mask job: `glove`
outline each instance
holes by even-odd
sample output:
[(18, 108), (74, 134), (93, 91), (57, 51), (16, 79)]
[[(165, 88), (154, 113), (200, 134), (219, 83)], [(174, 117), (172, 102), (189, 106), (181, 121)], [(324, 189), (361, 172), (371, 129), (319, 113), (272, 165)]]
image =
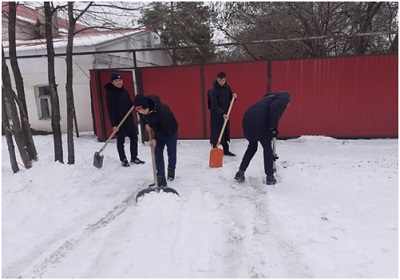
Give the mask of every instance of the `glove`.
[(279, 134), (279, 131), (275, 128), (271, 128), (271, 134), (272, 138), (277, 138)]

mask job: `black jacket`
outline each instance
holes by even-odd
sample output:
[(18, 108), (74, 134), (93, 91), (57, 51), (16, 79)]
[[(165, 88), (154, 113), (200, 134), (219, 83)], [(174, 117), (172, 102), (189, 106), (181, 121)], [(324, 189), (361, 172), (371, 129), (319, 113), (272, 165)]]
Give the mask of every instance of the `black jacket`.
[(278, 128), (279, 120), (291, 99), (290, 95), (287, 91), (282, 91), (277, 93), (271, 93), (267, 94), (260, 100), (251, 106), (244, 114), (242, 122), (242, 126), (245, 138), (250, 141), (258, 141), (272, 138), (271, 132), (271, 128)]
[[(222, 128), (224, 122), (223, 115), (227, 114), (233, 94), (231, 89), (229, 85), (225, 82), (224, 86), (220, 86), (216, 79), (213, 82), (213, 87), (208, 91), (210, 114), (210, 144), (216, 144)], [(228, 121), (225, 128), (225, 140), (230, 142), (230, 122)]]
[(153, 129), (155, 134), (153, 139), (157, 140), (165, 137), (178, 131), (178, 124), (176, 119), (174, 115), (170, 109), (166, 104), (161, 103), (160, 98), (155, 95), (148, 95), (146, 96), (150, 101), (149, 114), (145, 115), (139, 113), (141, 120), (142, 124), (146, 125), (147, 124)]
[[(115, 87), (112, 83), (107, 83), (104, 87), (106, 91), (106, 98), (109, 118), (111, 123), (112, 127), (117, 126), (131, 108), (133, 104), (130, 98), (128, 93), (124, 87), (119, 88)], [(122, 133), (127, 134), (132, 132), (137, 133), (136, 126), (134, 122), (133, 116), (134, 115), (130, 114), (121, 126), (118, 133)]]

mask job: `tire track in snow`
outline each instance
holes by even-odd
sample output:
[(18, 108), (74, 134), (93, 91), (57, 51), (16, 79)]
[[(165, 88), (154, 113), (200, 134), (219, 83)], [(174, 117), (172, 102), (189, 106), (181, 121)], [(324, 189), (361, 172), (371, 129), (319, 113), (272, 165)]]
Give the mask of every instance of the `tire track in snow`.
[[(73, 236), (64, 241), (61, 246), (53, 245), (45, 252), (35, 260), (21, 273), (18, 278), (42, 278), (45, 273), (46, 273), (48, 268), (57, 264), (61, 262), (64, 257), (71, 251), (80, 243), (87, 238), (102, 228), (103, 228), (109, 224), (125, 211), (129, 207), (135, 202), (136, 196), (138, 192), (136, 191), (124, 199), (121, 203), (116, 206), (111, 210), (102, 218), (95, 223), (87, 225), (83, 232), (76, 234), (76, 236)], [(61, 242), (57, 242), (54, 244), (58, 244)]]
[[(232, 187), (240, 192), (230, 196), (228, 201), (230, 216), (234, 218), (234, 228), (240, 233), (230, 232), (231, 239), (236, 237), (236, 244), (232, 244), (228, 257), (232, 259), (231, 264), (228, 268), (229, 273), (229, 277), (263, 278), (274, 277), (303, 277), (310, 278), (311, 276), (307, 265), (302, 263), (302, 256), (297, 247), (288, 240), (284, 240), (280, 233), (280, 226), (270, 213), (268, 205), (268, 186), (263, 182), (254, 178), (249, 177), (244, 184), (236, 184)], [(250, 209), (249, 211), (254, 213), (250, 222), (241, 218), (240, 213), (247, 209), (243, 209), (244, 205)], [(276, 266), (282, 266), (282, 271), (286, 271), (287, 275), (270, 275)], [(239, 202), (236, 208), (231, 205)]]
[(263, 246), (257, 246), (255, 250), (259, 250), (259, 254), (264, 259), (260, 262), (263, 267), (270, 265), (272, 269), (277, 264), (270, 261), (269, 259), (275, 259), (275, 254), (273, 249), (277, 246), (277, 251), (280, 255), (278, 260), (283, 261), (279, 264), (283, 267), (287, 274), (288, 275), (270, 275), (262, 271), (260, 266), (258, 270), (252, 267), (252, 278), (281, 277), (312, 278), (307, 265), (302, 262), (302, 256), (296, 245), (295, 245), (289, 240), (285, 240), (281, 233), (281, 226), (277, 220), (273, 216), (269, 210), (268, 203), (268, 188), (273, 186), (266, 185), (264, 180), (261, 184), (254, 180), (253, 181), (252, 186), (256, 193), (256, 210), (257, 216), (255, 220), (254, 234), (255, 244), (262, 244), (263, 239), (266, 245), (270, 244), (271, 248), (263, 248)]

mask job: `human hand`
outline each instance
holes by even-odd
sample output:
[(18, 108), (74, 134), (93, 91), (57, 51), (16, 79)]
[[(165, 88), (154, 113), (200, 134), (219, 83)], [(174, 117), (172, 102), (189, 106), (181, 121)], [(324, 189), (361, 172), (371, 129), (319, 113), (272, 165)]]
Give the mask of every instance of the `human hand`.
[(151, 130), (151, 128), (147, 123), (145, 127), (146, 131), (150, 132)]
[(271, 132), (272, 138), (277, 138), (279, 134), (279, 131), (275, 128), (271, 128)]
[(223, 115), (224, 120), (229, 120), (229, 116), (226, 114)]
[(115, 132), (115, 133), (119, 131), (119, 128), (115, 126), (113, 128), (113, 132)]
[(236, 99), (237, 98), (237, 94), (235, 93), (233, 93), (233, 99)]
[(156, 141), (157, 140), (153, 139), (149, 142), (150, 146), (151, 147), (155, 148), (156, 146)]

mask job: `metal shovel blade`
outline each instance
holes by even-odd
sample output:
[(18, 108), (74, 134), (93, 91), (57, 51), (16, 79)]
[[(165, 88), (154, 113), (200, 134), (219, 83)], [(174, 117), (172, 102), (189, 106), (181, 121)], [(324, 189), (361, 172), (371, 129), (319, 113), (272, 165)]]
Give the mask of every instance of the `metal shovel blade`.
[(223, 149), (216, 148), (212, 148), (210, 152), (209, 167), (212, 168), (217, 168), (222, 167), (223, 163)]
[(103, 164), (103, 158), (105, 157), (98, 152), (95, 152), (94, 156), (93, 165), (98, 168), (101, 168)]
[(136, 197), (136, 203), (140, 197), (144, 196), (149, 193), (151, 192), (155, 192), (159, 193), (161, 191), (167, 193), (173, 193), (179, 196), (179, 194), (175, 189), (168, 187), (162, 187), (164, 188), (158, 187), (149, 187), (147, 188), (142, 190), (138, 192), (137, 196)]

